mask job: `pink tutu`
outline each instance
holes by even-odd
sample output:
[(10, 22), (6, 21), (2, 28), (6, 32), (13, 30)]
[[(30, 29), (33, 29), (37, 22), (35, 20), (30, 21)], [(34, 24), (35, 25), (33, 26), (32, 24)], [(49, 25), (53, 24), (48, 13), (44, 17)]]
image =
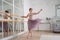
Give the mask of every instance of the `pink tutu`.
[(28, 29), (30, 30), (35, 27), (36, 27), (36, 25), (40, 23), (41, 19), (29, 19), (28, 22)]

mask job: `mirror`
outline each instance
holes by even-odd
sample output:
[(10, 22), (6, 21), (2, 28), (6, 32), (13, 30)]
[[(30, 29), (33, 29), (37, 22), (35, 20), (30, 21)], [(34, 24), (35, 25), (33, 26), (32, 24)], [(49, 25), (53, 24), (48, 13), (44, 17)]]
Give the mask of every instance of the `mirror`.
[[(20, 22), (21, 20), (24, 21), (19, 17), (25, 14), (23, 14), (25, 12), (23, 11), (23, 4), (22, 4), (22, 0), (14, 0), (14, 4), (13, 4), (13, 0), (4, 0), (4, 1), (0, 0), (0, 11), (2, 11), (2, 10), (8, 10), (10, 14), (12, 14), (14, 16), (10, 17), (10, 19), (4, 19), (4, 16), (0, 15), (0, 20), (12, 20), (12, 21), (8, 21), (8, 22), (0, 22), (0, 26), (1, 26), (0, 28), (0, 34), (2, 34), (0, 36), (1, 39), (3, 37), (4, 38), (4, 37), (8, 37), (19, 33), (24, 31), (24, 23)], [(7, 27), (7, 32), (4, 32), (4, 31), (2, 32), (3, 29), (5, 29), (4, 28), (2, 29), (2, 25), (3, 25), (3, 27), (6, 25), (6, 27), (5, 28)], [(13, 7), (13, 5), (15, 6)], [(6, 36), (4, 36), (5, 34)], [(2, 4), (2, 3), (4, 3)], [(8, 32), (8, 34), (7, 33)], [(3, 5), (3, 6), (2, 5)]]
[(13, 0), (3, 0), (6, 2), (10, 4), (13, 4)]
[[(19, 33), (25, 31), (24, 30), (24, 26), (22, 25), (25, 25), (20, 22), (22, 20), (21, 19), (20, 16), (25, 14), (23, 14), (24, 12), (23, 11), (23, 7), (22, 0), (14, 0), (14, 14), (19, 15), (15, 17), (18, 17), (17, 20), (20, 20), (20, 21), (16, 22), (16, 26), (14, 25), (15, 26), (15, 30), (16, 32), (14, 33)], [(23, 30), (24, 31), (22, 31), (22, 30)]]

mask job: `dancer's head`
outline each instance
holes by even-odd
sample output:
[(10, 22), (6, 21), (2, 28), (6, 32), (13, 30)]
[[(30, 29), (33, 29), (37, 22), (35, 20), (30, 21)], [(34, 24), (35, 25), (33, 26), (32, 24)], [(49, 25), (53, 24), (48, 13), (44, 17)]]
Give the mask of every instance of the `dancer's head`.
[(31, 13), (33, 9), (31, 8), (29, 8), (29, 12)]
[(9, 13), (9, 11), (7, 10), (5, 10), (5, 13)]

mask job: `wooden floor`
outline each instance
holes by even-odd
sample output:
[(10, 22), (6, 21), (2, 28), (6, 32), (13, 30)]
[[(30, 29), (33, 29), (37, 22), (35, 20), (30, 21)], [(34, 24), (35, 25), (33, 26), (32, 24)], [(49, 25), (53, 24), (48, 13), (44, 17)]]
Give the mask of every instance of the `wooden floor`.
[(45, 31), (33, 31), (33, 36), (27, 39), (27, 33), (23, 35), (21, 35), (15, 38), (11, 39), (12, 40), (40, 40), (41, 35), (44, 35), (42, 34), (47, 35), (60, 35), (60, 33), (56, 33)]

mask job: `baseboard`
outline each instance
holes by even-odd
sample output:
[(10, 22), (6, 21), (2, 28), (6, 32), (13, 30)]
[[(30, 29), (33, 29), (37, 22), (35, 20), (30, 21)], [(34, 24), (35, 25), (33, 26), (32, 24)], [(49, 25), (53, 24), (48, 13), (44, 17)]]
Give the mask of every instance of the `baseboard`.
[(49, 30), (32, 30), (35, 31), (39, 31), (48, 32), (52, 32)]

